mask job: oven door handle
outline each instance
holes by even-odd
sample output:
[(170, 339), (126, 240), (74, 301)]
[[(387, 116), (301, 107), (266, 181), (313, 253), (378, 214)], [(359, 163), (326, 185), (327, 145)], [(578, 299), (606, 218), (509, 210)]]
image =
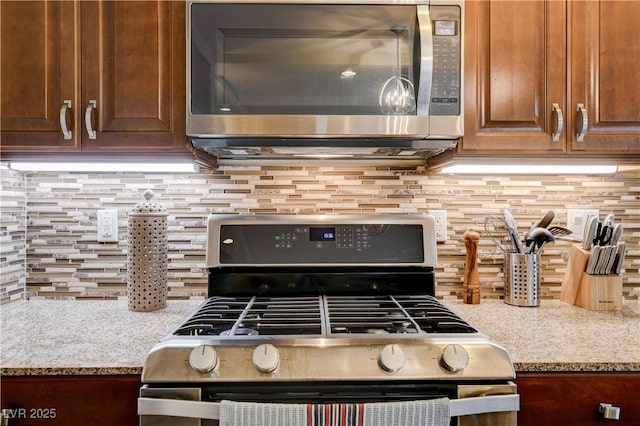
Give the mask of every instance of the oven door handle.
[[(220, 403), (155, 398), (144, 398), (142, 397), (138, 399), (138, 415), (146, 415), (169, 416), (213, 420), (219, 420), (220, 416)], [(510, 394), (508, 395), (501, 395), (456, 399), (450, 400), (450, 416), (452, 417), (499, 412), (508, 412), (519, 411), (520, 405), (519, 394)]]
[(219, 420), (220, 416), (220, 404), (216, 403), (196, 401), (167, 399), (161, 398), (156, 398), (140, 397), (138, 400), (138, 415), (172, 416), (176, 417), (191, 418), (210, 420)]
[(469, 415), (481, 414), (499, 412), (508, 412), (519, 411), (520, 407), (520, 399), (519, 394), (509, 394), (507, 395), (499, 395), (478, 397), (457, 399), (450, 400), (450, 416), (453, 417)]

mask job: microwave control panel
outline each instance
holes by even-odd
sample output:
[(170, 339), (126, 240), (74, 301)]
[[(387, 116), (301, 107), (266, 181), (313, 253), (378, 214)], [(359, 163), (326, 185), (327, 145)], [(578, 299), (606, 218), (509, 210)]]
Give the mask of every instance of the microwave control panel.
[(461, 24), (461, 9), (457, 6), (432, 6), (430, 10), (432, 22), (433, 50), (433, 69), (430, 105), (430, 116), (440, 116), (459, 115), (461, 107), (461, 57), (462, 53)]

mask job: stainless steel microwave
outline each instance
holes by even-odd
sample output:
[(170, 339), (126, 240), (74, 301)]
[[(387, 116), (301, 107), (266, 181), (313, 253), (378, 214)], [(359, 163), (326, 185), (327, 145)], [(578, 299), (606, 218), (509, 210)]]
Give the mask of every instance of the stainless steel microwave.
[(453, 147), (463, 132), (463, 90), (462, 77), (464, 0), (370, 0), (366, 1), (262, 0), (195, 0), (187, 2), (187, 133), (195, 147), (222, 158), (284, 157), (291, 156), (329, 156), (423, 158)]

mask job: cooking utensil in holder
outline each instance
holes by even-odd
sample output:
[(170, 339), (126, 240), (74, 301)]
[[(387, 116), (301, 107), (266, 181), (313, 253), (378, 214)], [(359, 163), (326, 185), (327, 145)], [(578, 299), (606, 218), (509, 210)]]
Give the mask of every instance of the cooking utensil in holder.
[(511, 305), (529, 307), (534, 307), (539, 306), (539, 296), (538, 298), (540, 279), (540, 257), (539, 253), (524, 254), (516, 253), (505, 253), (504, 273), (505, 275), (505, 289), (504, 302)]
[(129, 243), (127, 265), (128, 291), (128, 310), (146, 312), (158, 310), (167, 307), (167, 265), (168, 261), (167, 244), (167, 213), (164, 207), (153, 200), (154, 194), (150, 189), (144, 192), (145, 201), (141, 202), (129, 213), (128, 226)]

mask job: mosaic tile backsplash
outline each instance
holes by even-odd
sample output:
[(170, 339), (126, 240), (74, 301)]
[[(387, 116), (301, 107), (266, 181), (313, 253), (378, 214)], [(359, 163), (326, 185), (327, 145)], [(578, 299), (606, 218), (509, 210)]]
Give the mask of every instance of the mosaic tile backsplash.
[(0, 176), (1, 180), (0, 195), (0, 299), (2, 303), (22, 299), (26, 285), (26, 221), (26, 199), (25, 176), (20, 173), (10, 170), (0, 162)]
[[(17, 173), (0, 166), (2, 177), (2, 303), (24, 296), (31, 298), (86, 299), (127, 299), (127, 234), (128, 212), (141, 200), (144, 190), (152, 189), (168, 212), (169, 299), (206, 298), (206, 270), (204, 262), (207, 217), (210, 213), (277, 214), (424, 213), (431, 209), (448, 210), (447, 241), (438, 245), (437, 296), (441, 298), (461, 298), (465, 260), (464, 231), (472, 229), (483, 233), (479, 248), (479, 266), (483, 298), (500, 298), (503, 294), (502, 254), (483, 232), (484, 217), (491, 214), (501, 215), (502, 209), (510, 208), (523, 232), (549, 209), (556, 212), (554, 224), (566, 226), (567, 208), (599, 209), (601, 217), (612, 212), (624, 225), (628, 251), (624, 267), (624, 292), (626, 298), (637, 298), (640, 294), (640, 170), (620, 172), (613, 176), (458, 176), (434, 174), (419, 167), (373, 166), (363, 165), (326, 166), (316, 165), (285, 166), (225, 166), (213, 171), (205, 169), (193, 174), (93, 173)], [(540, 299), (558, 298), (567, 263), (570, 242), (558, 241), (543, 250)], [(97, 210), (117, 209), (119, 242), (103, 243), (97, 241)]]

